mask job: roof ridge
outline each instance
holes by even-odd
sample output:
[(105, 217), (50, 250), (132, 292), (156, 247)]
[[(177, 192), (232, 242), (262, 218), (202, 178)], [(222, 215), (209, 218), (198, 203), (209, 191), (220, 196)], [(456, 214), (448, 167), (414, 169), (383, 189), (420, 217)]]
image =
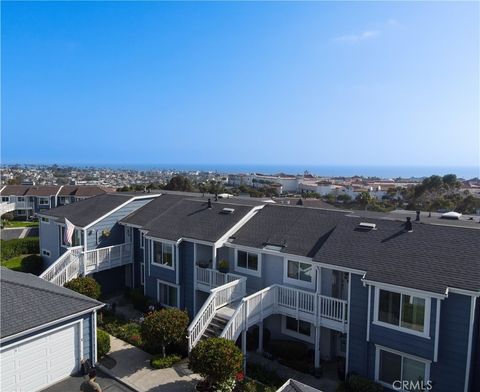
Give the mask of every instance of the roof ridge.
[[(1, 281), (15, 285), (24, 287), (29, 289), (33, 289), (39, 291), (55, 294), (57, 294), (64, 297), (76, 299), (86, 302), (95, 303), (99, 305), (102, 303), (91, 298), (79, 293), (75, 295), (70, 294), (47, 289), (33, 286), (22, 283), (6, 278), (6, 280), (2, 273)], [(70, 289), (64, 288), (68, 291)], [(27, 275), (32, 275), (31, 273)], [(59, 286), (63, 288), (63, 286)]]

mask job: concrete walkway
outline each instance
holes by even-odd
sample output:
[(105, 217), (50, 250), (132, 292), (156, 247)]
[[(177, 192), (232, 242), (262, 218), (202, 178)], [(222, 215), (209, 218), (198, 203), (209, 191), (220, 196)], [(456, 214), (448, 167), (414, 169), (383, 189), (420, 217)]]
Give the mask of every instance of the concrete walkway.
[[(175, 365), (171, 368), (163, 369), (152, 369), (149, 362), (152, 356), (136, 347), (129, 344), (112, 336), (110, 338), (111, 346), (111, 350), (107, 356), (111, 358), (117, 363), (105, 371), (117, 378), (122, 382), (139, 392), (167, 392), (195, 391), (196, 382), (201, 379), (198, 375), (192, 373), (188, 368), (187, 362), (183, 361)], [(107, 365), (108, 359), (103, 362)], [(105, 370), (105, 365), (101, 368)]]

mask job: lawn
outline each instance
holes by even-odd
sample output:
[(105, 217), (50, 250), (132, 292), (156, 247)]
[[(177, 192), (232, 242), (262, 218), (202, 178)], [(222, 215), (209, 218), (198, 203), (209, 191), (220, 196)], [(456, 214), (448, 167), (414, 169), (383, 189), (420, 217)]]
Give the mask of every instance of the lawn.
[(24, 221), (2, 221), (3, 227), (6, 228), (12, 228), (31, 227), (38, 227), (39, 223), (38, 222)]
[(11, 258), (12, 259), (4, 260), (2, 258), (1, 265), (1, 266), (17, 271), (23, 271), (22, 267), (21, 262), (25, 257), (29, 256), (27, 253), (26, 255), (22, 255)]

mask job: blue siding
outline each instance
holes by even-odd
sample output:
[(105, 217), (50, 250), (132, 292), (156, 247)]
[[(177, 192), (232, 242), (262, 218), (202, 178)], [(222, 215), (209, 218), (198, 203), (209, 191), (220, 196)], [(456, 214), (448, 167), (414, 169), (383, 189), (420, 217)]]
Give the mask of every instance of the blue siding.
[(351, 299), (350, 304), (349, 351), (348, 371), (357, 373), (364, 376), (369, 376), (368, 371), (369, 365), (374, 366), (374, 363), (369, 361), (367, 339), (367, 319), (368, 297), (368, 292), (367, 288), (363, 286), (360, 275), (351, 274)]
[(472, 384), (472, 391), (480, 391), (480, 301), (477, 297), (476, 304), (476, 315), (475, 322), (473, 339), (472, 360), (471, 372)]
[(434, 384), (434, 391), (439, 392), (463, 391), (465, 377), (469, 326), (470, 304), (471, 298), (466, 296), (455, 294), (449, 294), (449, 297), (442, 302), (440, 316), (439, 350), (437, 363), (432, 363), (431, 370), (431, 379)]
[(134, 228), (133, 231), (134, 254), (133, 269), (134, 267), (134, 287), (137, 288), (141, 287), (141, 269), (140, 265), (143, 261), (144, 253), (143, 255), (143, 250), (140, 246), (140, 233), (139, 229)]
[[(405, 332), (394, 330), (390, 328), (371, 324), (370, 329), (370, 336), (371, 342), (409, 354), (417, 356), (429, 360), (433, 360), (434, 356), (435, 329), (436, 311), (436, 299), (431, 299), (431, 305), (430, 328), (430, 338), (426, 338), (410, 334)], [(372, 312), (375, 307), (373, 291), (372, 289)]]
[(49, 223), (42, 222), (40, 218), (39, 227), (39, 233), (40, 249), (45, 249), (50, 251), (50, 257), (42, 256), (43, 261), (45, 266), (49, 266), (51, 264), (61, 255), (59, 241), (59, 226), (52, 221), (51, 219)]
[(146, 295), (156, 300), (157, 300), (157, 279), (163, 281), (171, 283), (176, 285), (176, 270), (173, 270), (162, 267), (157, 266), (152, 264), (150, 258), (150, 245), (152, 242), (152, 240), (145, 240), (145, 254), (146, 260), (145, 264), (146, 270), (146, 277), (145, 281), (146, 287)]
[(92, 277), (100, 284), (102, 296), (110, 294), (117, 293), (123, 291), (126, 287), (126, 268), (129, 266), (121, 266), (119, 267), (113, 268), (99, 272), (89, 275)]
[[(140, 200), (135, 200), (126, 205), (108, 216), (88, 229), (87, 232), (87, 249), (89, 250), (119, 244), (124, 242), (124, 236), (125, 226), (118, 224), (118, 221), (152, 200), (150, 199), (142, 199)], [(101, 235), (103, 230), (110, 230), (110, 235), (107, 237)], [(98, 234), (98, 243), (97, 240), (97, 232)]]
[(192, 319), (194, 315), (194, 297), (195, 293), (194, 284), (194, 244), (190, 242), (185, 241), (180, 244), (179, 249), (180, 275), (181, 289), (180, 300), (181, 298), (180, 304), (181, 308), (187, 310), (190, 318)]

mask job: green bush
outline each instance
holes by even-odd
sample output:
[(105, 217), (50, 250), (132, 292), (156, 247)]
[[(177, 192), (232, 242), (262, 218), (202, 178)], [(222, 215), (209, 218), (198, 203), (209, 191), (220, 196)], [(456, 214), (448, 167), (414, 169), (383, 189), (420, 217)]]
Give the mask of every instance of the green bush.
[(284, 384), (287, 378), (283, 378), (278, 375), (275, 371), (266, 367), (262, 365), (249, 362), (247, 362), (247, 373), (248, 377), (258, 381), (267, 386), (271, 387), (278, 388)]
[(151, 359), (150, 363), (153, 368), (158, 369), (169, 368), (182, 359), (181, 356), (174, 354), (165, 357), (161, 356), (155, 356)]
[(166, 347), (172, 344), (179, 343), (186, 340), (188, 324), (189, 320), (187, 312), (176, 308), (167, 308), (149, 313), (145, 318), (141, 326), (141, 336), (149, 350), (155, 353), (161, 352), (164, 358), (166, 355)]
[(64, 284), (64, 287), (68, 288), (79, 293), (87, 296), (94, 299), (99, 299), (101, 292), (101, 288), (98, 282), (93, 278), (86, 276), (88, 277), (79, 277), (72, 280)]
[(100, 358), (107, 354), (110, 350), (110, 337), (108, 333), (100, 329), (97, 329), (97, 352), (98, 358)]
[(269, 351), (271, 355), (277, 358), (282, 358), (288, 360), (301, 360), (307, 357), (308, 351), (308, 347), (304, 343), (296, 341), (284, 340), (271, 340), (269, 347)]
[(133, 289), (129, 290), (127, 294), (127, 298), (132, 302), (133, 307), (141, 312), (145, 312), (147, 311), (150, 304), (151, 304), (149, 298), (144, 295), (143, 290), (136, 288), (138, 289)]
[(233, 341), (228, 340), (221, 338), (213, 338), (201, 341), (191, 350), (190, 355), (189, 367), (192, 371), (201, 375), (209, 385), (214, 387), (220, 384), (227, 383), (232, 380), (235, 380), (236, 375), (242, 370), (243, 362), (243, 354)]
[(28, 237), (26, 238), (7, 240), (1, 240), (1, 258), (5, 260), (18, 256), (25, 254), (37, 254), (40, 252), (39, 247), (39, 237)]
[(25, 257), (24, 257), (21, 262), (21, 267), (23, 272), (30, 273), (37, 275), (39, 275), (42, 273), (43, 269), (43, 261), (41, 256), (37, 255), (30, 255)]
[(383, 387), (379, 384), (374, 381), (364, 377), (357, 375), (353, 374), (348, 376), (346, 381), (339, 384), (337, 388), (337, 392), (383, 392)]

